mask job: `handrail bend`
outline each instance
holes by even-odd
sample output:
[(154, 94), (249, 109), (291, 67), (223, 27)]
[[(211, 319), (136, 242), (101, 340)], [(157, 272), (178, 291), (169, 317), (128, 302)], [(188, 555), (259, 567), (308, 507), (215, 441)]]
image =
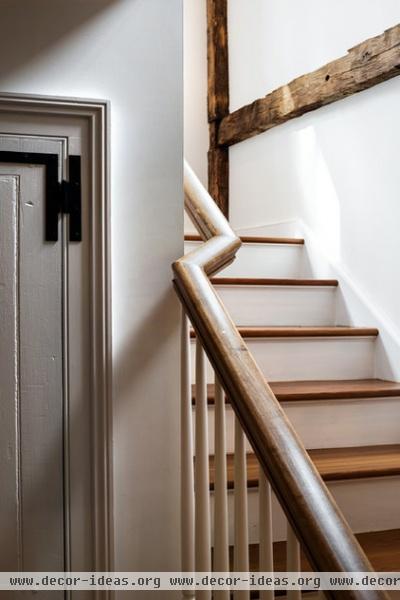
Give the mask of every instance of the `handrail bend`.
[[(173, 264), (175, 288), (212, 365), (220, 380), (235, 412), (289, 521), (316, 572), (373, 571), (372, 567), (297, 435), (213, 287), (209, 277), (234, 260), (241, 243), (225, 218), (186, 162), (184, 174), (185, 208), (205, 243)], [(333, 598), (351, 598), (368, 600), (389, 598), (384, 592), (370, 590), (332, 591), (324, 593)]]

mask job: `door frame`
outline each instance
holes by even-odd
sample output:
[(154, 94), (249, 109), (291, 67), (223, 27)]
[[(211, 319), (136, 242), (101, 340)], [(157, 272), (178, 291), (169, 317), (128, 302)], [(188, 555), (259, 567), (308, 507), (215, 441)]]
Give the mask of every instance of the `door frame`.
[(90, 168), (89, 182), (90, 188), (89, 196), (91, 216), (91, 255), (89, 263), (91, 318), (90, 336), (91, 356), (91, 367), (89, 377), (93, 400), (91, 409), (92, 427), (92, 437), (90, 441), (91, 461), (93, 468), (91, 481), (93, 526), (94, 570), (102, 572), (113, 570), (113, 511), (112, 464), (112, 403), (111, 306), (110, 232), (109, 167), (109, 120), (110, 106), (108, 101), (22, 94), (0, 93), (0, 113), (10, 113), (36, 116), (75, 117), (87, 120), (89, 134)]

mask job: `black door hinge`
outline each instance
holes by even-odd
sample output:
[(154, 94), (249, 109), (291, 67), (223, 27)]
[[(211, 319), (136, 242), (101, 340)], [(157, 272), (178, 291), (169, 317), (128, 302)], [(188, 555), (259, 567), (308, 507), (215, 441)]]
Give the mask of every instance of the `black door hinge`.
[[(79, 156), (69, 156), (69, 181), (64, 180), (58, 184), (59, 188), (59, 192), (58, 213), (61, 214), (69, 214), (69, 238), (73, 243), (82, 241), (81, 205), (81, 165)], [(56, 218), (52, 215), (53, 230), (48, 232), (46, 227), (46, 232), (54, 236), (58, 230), (58, 214)]]
[(45, 215), (45, 241), (58, 242), (59, 214), (69, 214), (69, 240), (73, 242), (82, 242), (81, 190), (81, 157), (72, 155), (68, 157), (69, 180), (59, 182), (59, 155), (51, 154), (26, 152), (0, 151), (0, 163), (33, 164), (45, 166), (45, 192), (46, 196)]

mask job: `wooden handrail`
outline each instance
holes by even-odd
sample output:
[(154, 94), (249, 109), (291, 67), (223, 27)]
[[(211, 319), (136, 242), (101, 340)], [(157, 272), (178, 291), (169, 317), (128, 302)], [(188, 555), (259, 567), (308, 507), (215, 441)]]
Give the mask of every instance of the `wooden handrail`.
[[(175, 288), (213, 367), (230, 399), (231, 404), (290, 523), (313, 567), (317, 572), (374, 571), (329, 491), (317, 471), (293, 428), (213, 287), (209, 277), (234, 260), (241, 243), (225, 218), (189, 166), (185, 162), (184, 174), (185, 208), (205, 243), (173, 264)], [(333, 598), (381, 599), (389, 597), (383, 592), (370, 590), (332, 591), (323, 592)]]

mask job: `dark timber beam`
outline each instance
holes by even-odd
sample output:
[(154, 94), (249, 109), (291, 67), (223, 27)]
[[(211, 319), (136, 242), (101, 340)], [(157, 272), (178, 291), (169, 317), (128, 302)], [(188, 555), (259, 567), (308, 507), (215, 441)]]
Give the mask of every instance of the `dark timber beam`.
[(229, 213), (229, 151), (227, 147), (221, 147), (218, 143), (218, 131), (221, 119), (229, 114), (229, 77), (228, 54), (227, 2), (228, 0), (207, 0), (207, 35), (208, 57), (208, 118), (210, 133), (210, 146), (208, 154), (208, 177), (209, 193), (227, 218)]
[(224, 147), (238, 143), (318, 108), (332, 103), (381, 83), (400, 74), (400, 25), (396, 25), (379, 36), (367, 40), (349, 50), (347, 55), (329, 63), (314, 72), (304, 75), (277, 89), (263, 98), (241, 108), (223, 118), (218, 129), (218, 144)]

